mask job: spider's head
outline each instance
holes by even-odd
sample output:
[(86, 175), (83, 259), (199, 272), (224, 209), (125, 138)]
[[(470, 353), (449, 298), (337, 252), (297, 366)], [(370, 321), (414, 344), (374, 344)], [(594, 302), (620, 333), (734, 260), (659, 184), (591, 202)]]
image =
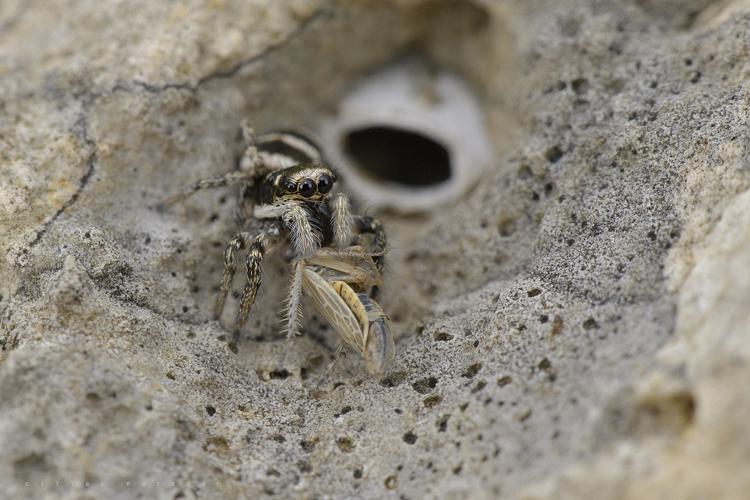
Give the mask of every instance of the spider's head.
[(298, 200), (315, 202), (325, 200), (330, 192), (336, 180), (336, 176), (330, 168), (322, 164), (302, 164), (277, 171), (273, 180), (275, 200), (282, 201)]

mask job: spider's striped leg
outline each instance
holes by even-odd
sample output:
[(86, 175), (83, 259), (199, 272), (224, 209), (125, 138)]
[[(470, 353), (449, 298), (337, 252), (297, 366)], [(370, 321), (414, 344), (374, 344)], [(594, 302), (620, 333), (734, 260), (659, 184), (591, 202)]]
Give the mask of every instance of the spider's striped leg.
[(189, 197), (197, 192), (205, 189), (221, 187), (235, 184), (239, 182), (248, 180), (249, 178), (247, 173), (235, 170), (219, 176), (201, 179), (188, 186), (185, 190), (168, 198), (157, 207), (162, 209), (185, 199)]
[(247, 241), (251, 234), (247, 232), (241, 232), (235, 236), (228, 242), (224, 252), (224, 269), (219, 292), (217, 296), (214, 308), (214, 315), (215, 319), (219, 320), (224, 308), (226, 297), (230, 288), (236, 269), (236, 264), (235, 260), (237, 251), (245, 248)]
[(273, 239), (277, 238), (279, 233), (277, 228), (272, 228), (256, 236), (250, 244), (248, 250), (246, 261), (246, 275), (247, 281), (242, 294), (235, 324), (235, 332), (238, 332), (247, 320), (251, 308), (255, 300), (262, 281), (262, 261)]

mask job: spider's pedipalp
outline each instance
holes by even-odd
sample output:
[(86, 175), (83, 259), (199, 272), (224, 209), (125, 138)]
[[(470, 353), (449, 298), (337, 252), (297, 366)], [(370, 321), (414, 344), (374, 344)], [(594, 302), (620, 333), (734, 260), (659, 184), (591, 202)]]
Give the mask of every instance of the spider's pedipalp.
[(330, 204), (332, 215), (332, 222), (333, 242), (335, 247), (340, 249), (345, 248), (351, 245), (352, 237), (352, 232), (354, 221), (349, 200), (345, 194), (341, 193), (334, 196)]
[(302, 203), (295, 202), (291, 202), (286, 205), (281, 218), (288, 229), (290, 234), (292, 245), (296, 253), (302, 257), (308, 257), (314, 254), (317, 249), (320, 245), (320, 234), (314, 230), (310, 218), (308, 211)]

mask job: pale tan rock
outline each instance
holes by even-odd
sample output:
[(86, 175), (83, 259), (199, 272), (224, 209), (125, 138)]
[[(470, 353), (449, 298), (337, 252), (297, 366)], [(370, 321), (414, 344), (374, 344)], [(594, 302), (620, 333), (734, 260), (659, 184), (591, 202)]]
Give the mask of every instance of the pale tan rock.
[[(704, 0), (527, 2), (213, 0), (209, 2), (3, 2), (0, 6), (0, 444), (0, 498), (327, 498), (516, 498), (744, 498), (750, 442), (747, 426), (749, 258), (747, 139), (747, 10), (742, 2), (712, 7)], [(391, 244), (382, 304), (393, 320), (399, 354), (392, 374), (372, 380), (352, 355), (330, 376), (326, 370), (337, 341), (307, 309), (303, 336), (288, 346), (277, 332), (277, 319), (288, 278), (282, 258), (269, 259), (261, 296), (236, 349), (227, 345), (228, 332), (210, 316), (220, 272), (222, 245), (236, 230), (231, 193), (205, 192), (162, 214), (152, 207), (193, 180), (229, 170), (242, 150), (238, 124), (247, 118), (260, 129), (312, 123), (368, 72), (414, 50), (466, 78), (483, 103), (497, 158), (490, 172), (462, 200), (418, 218), (383, 215)]]

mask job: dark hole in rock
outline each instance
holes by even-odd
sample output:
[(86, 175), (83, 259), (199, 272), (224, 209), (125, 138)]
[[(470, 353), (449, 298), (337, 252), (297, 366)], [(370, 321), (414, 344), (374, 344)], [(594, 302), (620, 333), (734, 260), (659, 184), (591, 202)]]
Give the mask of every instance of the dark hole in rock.
[(290, 373), (288, 370), (284, 369), (276, 369), (278, 370), (274, 370), (269, 373), (269, 377), (272, 379), (279, 379), (283, 380), (289, 377)]
[(417, 437), (415, 433), (411, 431), (409, 431), (403, 435), (403, 441), (408, 444), (415, 444), (417, 440)]
[(354, 130), (344, 140), (343, 149), (360, 170), (378, 179), (416, 187), (434, 186), (451, 178), (451, 161), (449, 152), (438, 142), (414, 131), (389, 127), (376, 127)]

